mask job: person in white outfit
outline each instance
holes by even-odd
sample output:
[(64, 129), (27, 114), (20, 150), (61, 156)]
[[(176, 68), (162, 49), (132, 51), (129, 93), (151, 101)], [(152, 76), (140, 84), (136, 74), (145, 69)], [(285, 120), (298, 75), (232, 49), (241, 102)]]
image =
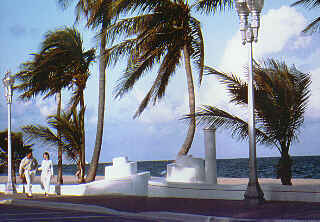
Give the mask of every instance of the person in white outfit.
[(29, 151), (29, 153), (27, 153), (27, 156), (23, 158), (20, 164), (19, 169), (19, 174), (23, 181), (24, 177), (25, 178), (27, 185), (27, 189), (26, 191), (27, 197), (32, 197), (32, 184), (34, 176), (35, 176), (38, 165), (38, 164), (37, 160), (33, 157), (32, 152), (33, 151)]
[(50, 161), (50, 157), (48, 152), (46, 152), (43, 154), (43, 158), (45, 159), (42, 160), (41, 167), (38, 168), (38, 170), (42, 171), (41, 174), (41, 184), (45, 192), (45, 196), (48, 196), (48, 194), (50, 190), (50, 182), (53, 175), (53, 164), (51, 159)]

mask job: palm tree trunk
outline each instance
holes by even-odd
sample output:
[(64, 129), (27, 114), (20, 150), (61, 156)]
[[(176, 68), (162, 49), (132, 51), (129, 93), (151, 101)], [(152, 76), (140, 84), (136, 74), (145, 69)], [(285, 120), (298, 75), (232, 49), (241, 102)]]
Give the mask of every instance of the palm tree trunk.
[(106, 54), (105, 56), (106, 50), (105, 51), (106, 43), (106, 35), (105, 33), (106, 27), (104, 24), (101, 31), (102, 34), (100, 46), (100, 51), (99, 72), (99, 95), (98, 116), (96, 138), (94, 150), (87, 178), (86, 179), (87, 183), (95, 180), (96, 172), (98, 166), (101, 148), (102, 142), (103, 130), (104, 122), (105, 100), (105, 80), (106, 58)]
[(291, 178), (292, 180), (292, 173), (291, 169), (292, 165), (292, 160), (290, 156), (289, 155), (289, 150), (286, 146), (282, 146), (281, 158), (280, 159), (277, 166), (277, 177), (281, 179), (282, 185), (292, 185)]
[(191, 117), (188, 132), (183, 145), (182, 146), (178, 154), (179, 155), (187, 155), (191, 147), (193, 140), (195, 132), (196, 125), (195, 114), (194, 116), (195, 110), (195, 97), (193, 79), (192, 72), (191, 68), (190, 57), (187, 47), (187, 45), (185, 45), (183, 51), (184, 53), (185, 67), (187, 79), (188, 88), (189, 102), (189, 109)]
[[(57, 180), (57, 184), (63, 184), (62, 166), (62, 147), (60, 144), (58, 147), (58, 171)], [(61, 91), (60, 91), (56, 94), (57, 104), (57, 115), (58, 119), (60, 117), (61, 109)], [(62, 137), (61, 136), (61, 134), (59, 130), (58, 129), (57, 134), (58, 138)]]
[(81, 175), (80, 182), (80, 183), (84, 183), (85, 181), (85, 177), (84, 179), (85, 173), (85, 136), (84, 119), (84, 99), (83, 92), (81, 92), (80, 101), (80, 108), (82, 112), (81, 113), (80, 120), (82, 137), (81, 135), (81, 157), (80, 155), (81, 161), (81, 172), (80, 177)]

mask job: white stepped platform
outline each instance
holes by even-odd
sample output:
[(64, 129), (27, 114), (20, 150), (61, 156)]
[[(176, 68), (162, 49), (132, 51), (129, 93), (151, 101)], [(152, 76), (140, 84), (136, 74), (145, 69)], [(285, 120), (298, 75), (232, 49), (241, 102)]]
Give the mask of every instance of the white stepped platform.
[(113, 165), (105, 167), (105, 176), (104, 180), (96, 181), (90, 183), (74, 185), (67, 185), (57, 186), (56, 193), (60, 195), (75, 195), (79, 196), (92, 195), (117, 194), (129, 195), (146, 196), (148, 195), (148, 181), (150, 177), (150, 172), (137, 173), (137, 163), (128, 161), (127, 157), (118, 157), (113, 159)]
[(150, 177), (150, 172), (142, 172), (144, 173), (139, 173), (125, 178), (111, 179), (95, 181), (90, 183), (73, 185), (64, 185), (60, 186), (60, 191), (57, 185), (57, 193), (65, 196), (69, 195), (78, 196), (94, 195), (117, 194), (128, 195), (147, 196), (148, 186), (148, 181)]
[[(150, 172), (137, 173), (137, 163), (128, 161), (127, 157), (119, 157), (113, 159), (113, 165), (105, 167), (105, 176), (104, 180), (98, 180), (90, 183), (80, 184), (75, 184), (51, 185), (49, 194), (56, 194), (66, 196), (70, 195), (75, 196), (97, 195), (114, 194), (146, 196), (148, 195), (148, 181), (150, 178)], [(40, 184), (33, 184), (32, 189), (32, 193), (37, 194), (44, 194)], [(23, 184), (17, 184), (16, 189), (18, 193), (24, 193)], [(0, 192), (5, 192), (5, 184), (0, 184)]]

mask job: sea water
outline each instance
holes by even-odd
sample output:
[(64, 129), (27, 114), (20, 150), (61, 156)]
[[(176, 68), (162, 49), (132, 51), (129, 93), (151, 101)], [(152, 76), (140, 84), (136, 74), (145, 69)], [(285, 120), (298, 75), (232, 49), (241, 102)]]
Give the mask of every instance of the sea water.
[[(320, 156), (293, 156), (292, 159), (293, 159), (292, 174), (293, 178), (307, 178), (320, 179)], [(248, 164), (248, 158), (239, 158), (237, 159), (217, 159), (217, 177), (242, 178), (247, 178), (249, 173)], [(258, 177), (263, 178), (276, 178), (276, 166), (279, 160), (279, 157), (265, 157), (263, 158), (257, 158), (257, 169)], [(173, 160), (165, 160), (161, 161), (138, 161), (137, 168), (138, 166), (138, 172), (150, 171), (151, 176), (165, 176), (166, 169), (167, 165), (173, 162)], [(74, 175), (76, 171), (76, 165), (64, 165), (63, 170), (64, 175)], [(99, 163), (97, 171), (97, 175), (103, 176), (105, 166), (112, 165), (112, 163)], [(88, 164), (86, 167), (86, 173), (89, 167)]]
[[(307, 178), (320, 179), (320, 156), (293, 156), (292, 159), (293, 159), (292, 174), (293, 178)], [(248, 166), (248, 158), (240, 158), (236, 159), (217, 159), (217, 177), (238, 178), (247, 178), (249, 173)], [(257, 172), (259, 178), (276, 178), (276, 166), (279, 160), (279, 157), (266, 157), (262, 158), (257, 158)], [(138, 172), (150, 171), (151, 176), (156, 176), (158, 177), (166, 175), (166, 168), (167, 164), (172, 163), (174, 160), (165, 160), (161, 161), (138, 161), (137, 168), (138, 166)], [(66, 165), (63, 165), (63, 175), (74, 175), (77, 169), (75, 164), (70, 164)], [(104, 175), (104, 170), (105, 166), (109, 166), (113, 163), (99, 163), (97, 171), (97, 175), (102, 176)], [(55, 175), (57, 175), (57, 165), (54, 166)], [(89, 168), (89, 165), (86, 165), (86, 173)], [(5, 170), (1, 175), (6, 175)]]

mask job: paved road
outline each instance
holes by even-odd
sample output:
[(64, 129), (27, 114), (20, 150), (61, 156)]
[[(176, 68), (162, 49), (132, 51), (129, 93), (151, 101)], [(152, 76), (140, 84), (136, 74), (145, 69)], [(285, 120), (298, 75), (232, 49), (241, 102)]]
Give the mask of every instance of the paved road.
[(17, 222), (21, 221), (22, 222), (37, 222), (48, 221), (61, 222), (59, 221), (68, 222), (86, 221), (93, 222), (103, 221), (110, 222), (151, 222), (151, 220), (143, 220), (139, 219), (139, 220), (123, 218), (115, 216), (108, 215), (104, 215), (93, 213), (88, 213), (75, 211), (53, 210), (40, 209), (36, 208), (26, 207), (21, 207), (9, 205), (1, 205), (0, 210), (0, 222), (9, 222), (13, 221)]

